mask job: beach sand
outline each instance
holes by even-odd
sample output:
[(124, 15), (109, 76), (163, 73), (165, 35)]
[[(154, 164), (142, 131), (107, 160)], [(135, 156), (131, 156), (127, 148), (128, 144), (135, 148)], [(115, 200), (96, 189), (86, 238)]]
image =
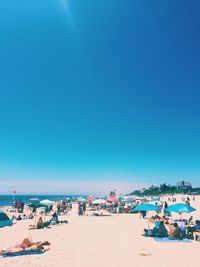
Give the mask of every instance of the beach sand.
[[(0, 267), (7, 267), (70, 267), (129, 267), (138, 266), (136, 267), (149, 266), (157, 267), (164, 266), (176, 266), (187, 267), (200, 265), (200, 242), (182, 243), (163, 243), (157, 242), (152, 238), (147, 238), (142, 235), (142, 231), (147, 225), (147, 221), (140, 218), (138, 214), (130, 214), (114, 215), (106, 217), (86, 216), (79, 217), (77, 214), (77, 205), (74, 205), (72, 211), (66, 216), (61, 216), (60, 219), (67, 219), (69, 224), (54, 226), (50, 229), (38, 230), (28, 230), (28, 225), (34, 222), (30, 220), (20, 221), (11, 227), (7, 227), (0, 229), (0, 249), (4, 249), (11, 247), (19, 243), (26, 237), (31, 237), (33, 241), (42, 241), (47, 240), (51, 243), (50, 250), (41, 255), (21, 256), (10, 258), (0, 258)], [(200, 218), (200, 197), (197, 197), (195, 202), (191, 201), (191, 205), (199, 210), (193, 214), (195, 218)], [(192, 214), (187, 214), (182, 217), (188, 218)], [(178, 218), (180, 216), (174, 215)], [(143, 256), (144, 254), (149, 256)]]

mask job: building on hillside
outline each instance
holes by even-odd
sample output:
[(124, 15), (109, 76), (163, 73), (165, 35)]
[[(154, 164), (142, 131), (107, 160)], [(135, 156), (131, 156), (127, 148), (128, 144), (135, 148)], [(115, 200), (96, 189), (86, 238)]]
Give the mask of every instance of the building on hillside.
[(190, 182), (180, 181), (182, 182), (177, 182), (176, 185), (177, 189), (191, 189), (192, 188), (192, 184)]

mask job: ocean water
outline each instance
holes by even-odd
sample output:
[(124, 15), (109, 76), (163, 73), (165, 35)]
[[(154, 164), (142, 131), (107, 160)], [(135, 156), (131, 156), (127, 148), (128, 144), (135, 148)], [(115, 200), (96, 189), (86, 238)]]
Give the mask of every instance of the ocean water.
[[(22, 200), (25, 204), (29, 203), (30, 199), (33, 198), (38, 198), (40, 200), (48, 199), (54, 201), (58, 201), (63, 199), (67, 197), (71, 198), (69, 199), (74, 199), (80, 196), (80, 195), (69, 195), (65, 196), (61, 195), (14, 195), (16, 196), (10, 195), (0, 195), (0, 206), (11, 206), (13, 201), (18, 201)], [(85, 195), (81, 195), (82, 198), (83, 197), (88, 197)]]

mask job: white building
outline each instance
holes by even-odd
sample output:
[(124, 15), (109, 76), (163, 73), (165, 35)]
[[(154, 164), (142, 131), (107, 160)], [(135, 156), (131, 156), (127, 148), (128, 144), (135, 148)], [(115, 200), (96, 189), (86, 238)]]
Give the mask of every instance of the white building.
[(191, 189), (192, 188), (192, 184), (190, 182), (180, 181), (182, 182), (177, 182), (176, 185), (177, 189)]

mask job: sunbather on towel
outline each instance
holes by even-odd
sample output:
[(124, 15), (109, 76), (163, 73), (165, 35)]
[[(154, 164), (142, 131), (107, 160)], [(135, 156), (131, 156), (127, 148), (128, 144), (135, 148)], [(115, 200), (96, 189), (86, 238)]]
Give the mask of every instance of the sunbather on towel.
[(47, 241), (41, 242), (32, 242), (29, 238), (25, 238), (22, 242), (22, 243), (16, 245), (14, 249), (0, 250), (0, 254), (9, 253), (19, 253), (25, 251), (46, 251), (49, 249), (44, 249), (44, 246), (48, 246), (51, 244)]
[(37, 249), (41, 249), (45, 248), (42, 246), (49, 245), (51, 244), (47, 241), (41, 242), (34, 242), (29, 239), (30, 238), (25, 238), (22, 242), (22, 243), (16, 245), (15, 248), (20, 248), (24, 249), (31, 248)]

